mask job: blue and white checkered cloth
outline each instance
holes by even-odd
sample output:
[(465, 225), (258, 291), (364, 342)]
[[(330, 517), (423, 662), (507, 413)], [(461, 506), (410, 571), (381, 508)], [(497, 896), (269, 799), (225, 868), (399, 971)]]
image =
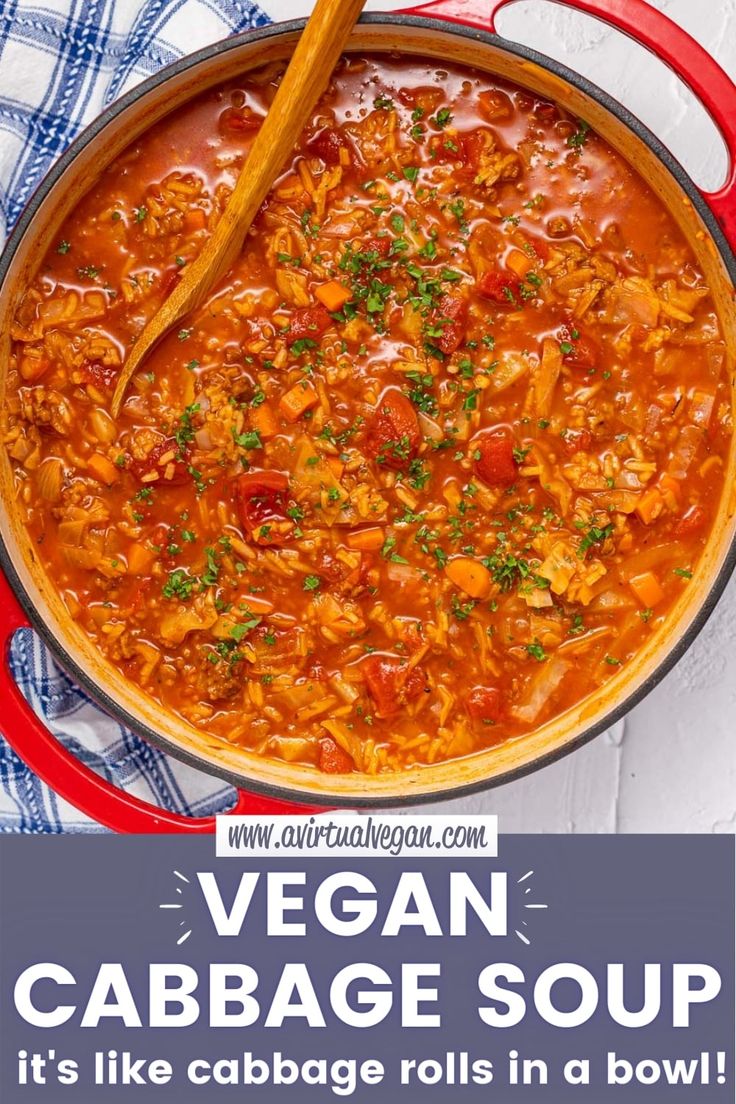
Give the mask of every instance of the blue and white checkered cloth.
[[(186, 53), (229, 35), (307, 11), (311, 5), (279, 0), (257, 4), (248, 0), (49, 0), (38, 4), (21, 0), (0, 0), (0, 236), (6, 234), (54, 160), (104, 107), (147, 76)], [(51, 656), (29, 630), (17, 634), (12, 655), (13, 674), (24, 693), (52, 730), (81, 760), (121, 788), (170, 810), (203, 816), (227, 808), (233, 799), (232, 789), (163, 755), (99, 711), (54, 663)], [(30, 833), (93, 832), (103, 830), (48, 790), (0, 738), (0, 831)]]

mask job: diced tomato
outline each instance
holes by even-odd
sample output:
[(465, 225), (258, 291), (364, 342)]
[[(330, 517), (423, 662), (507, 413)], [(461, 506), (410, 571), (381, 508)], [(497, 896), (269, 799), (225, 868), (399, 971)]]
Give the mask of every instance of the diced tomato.
[(543, 124), (548, 126), (558, 120), (560, 116), (559, 109), (556, 104), (546, 101), (538, 101), (535, 106), (534, 111), (536, 118)]
[[(558, 331), (558, 337), (563, 350), (563, 361), (577, 368), (588, 370), (596, 366), (600, 357), (600, 350), (595, 342), (580, 331), (576, 325), (571, 323), (564, 326)], [(568, 351), (567, 346), (572, 346)]]
[(683, 537), (695, 535), (701, 533), (706, 524), (707, 518), (706, 511), (700, 506), (695, 505), (689, 508), (685, 513), (678, 521), (675, 526), (675, 535)]
[[(444, 90), (436, 84), (407, 87), (399, 87), (396, 91), (396, 96), (401, 103), (410, 108), (420, 107), (423, 112), (423, 117), (430, 115), (436, 111), (444, 101), (445, 97)], [(391, 89), (392, 96), (395, 90)]]
[(350, 150), (350, 145), (345, 135), (339, 128), (326, 127), (308, 139), (306, 148), (310, 155), (320, 158), (327, 165), (337, 165), (341, 163), (341, 150), (345, 149)]
[(570, 456), (580, 451), (587, 451), (591, 448), (592, 442), (592, 435), (590, 431), (586, 429), (566, 430), (563, 440), (564, 449)]
[(476, 461), (476, 470), (479, 477), (489, 486), (506, 486), (511, 484), (517, 479), (517, 466), (514, 456), (514, 442), (510, 429), (506, 427), (498, 427), (481, 433), (473, 442), (473, 453), (478, 455)]
[(390, 237), (386, 236), (382, 237), (374, 236), (365, 241), (364, 252), (377, 252), (381, 257), (386, 258), (390, 251), (392, 242)]
[(317, 341), (333, 323), (329, 314), (323, 306), (315, 306), (296, 310), (292, 315), (288, 335), (289, 344), (308, 338)]
[(330, 737), (326, 737), (319, 740), (319, 768), (323, 773), (334, 774), (348, 773), (354, 771), (354, 763), (351, 757)]
[(324, 579), (334, 583), (342, 582), (350, 574), (351, 570), (350, 566), (330, 553), (325, 548), (316, 555), (315, 564), (317, 572)]
[(475, 171), (479, 168), (483, 154), (495, 147), (496, 143), (493, 133), (487, 128), (480, 128), (466, 134), (463, 139), (465, 154), (464, 161)]
[(500, 688), (493, 686), (476, 686), (471, 691), (466, 701), (466, 707), (471, 718), (486, 723), (494, 723), (500, 720), (503, 702)]
[(432, 340), (443, 353), (448, 355), (456, 351), (464, 341), (468, 314), (468, 305), (466, 299), (459, 295), (446, 294), (440, 300), (435, 317), (437, 324), (444, 324), (441, 336)]
[(399, 711), (404, 704), (417, 698), (426, 688), (426, 675), (417, 667), (409, 668), (407, 661), (395, 656), (376, 653), (365, 658), (362, 662), (361, 666), (368, 690), (376, 705), (378, 715), (382, 717), (389, 716)]
[(189, 207), (185, 213), (183, 223), (185, 233), (193, 233), (205, 229), (207, 225), (207, 213), (200, 207)]
[(513, 112), (513, 104), (508, 94), (499, 89), (492, 89), (481, 92), (478, 96), (478, 105), (482, 114), (491, 121), (496, 121), (510, 118)]
[(546, 262), (549, 258), (550, 252), (549, 242), (543, 238), (532, 235), (524, 234), (537, 256), (542, 262)]
[(81, 367), (81, 373), (86, 382), (90, 383), (100, 388), (108, 389), (113, 387), (118, 376), (119, 368), (115, 366), (104, 365), (98, 361), (85, 361)]
[(429, 141), (429, 147), (430, 156), (435, 163), (455, 163), (460, 162), (464, 165), (468, 160), (468, 152), (465, 138), (459, 134), (443, 134), (433, 135)]
[(242, 107), (229, 107), (220, 114), (218, 122), (218, 127), (221, 133), (233, 135), (252, 133), (260, 129), (265, 118), (246, 105)]
[(125, 602), (132, 613), (141, 609), (152, 581), (150, 577), (144, 578), (136, 578), (129, 592)]
[(397, 388), (392, 387), (386, 389), (379, 398), (375, 413), (367, 428), (365, 448), (367, 453), (381, 465), (395, 470), (404, 469), (416, 455), (422, 437), (415, 409), (408, 398)]
[[(136, 479), (151, 487), (162, 486), (179, 486), (191, 481), (191, 476), (188, 471), (189, 464), (188, 449), (181, 449), (173, 437), (163, 439), (141, 460), (131, 460), (127, 467)], [(156, 480), (144, 478), (155, 472), (158, 476)], [(170, 454), (174, 454), (162, 465), (161, 460)]]
[(476, 288), (478, 294), (495, 302), (500, 305), (507, 307), (517, 307), (521, 304), (520, 291), (521, 286), (518, 278), (510, 274), (496, 269), (486, 273), (477, 281)]
[(249, 536), (255, 535), (259, 544), (282, 544), (283, 536), (279, 533), (261, 531), (277, 523), (288, 521), (287, 504), (289, 485), (288, 477), (280, 471), (257, 469), (242, 474), (235, 479), (234, 491), (237, 509), (243, 531)]

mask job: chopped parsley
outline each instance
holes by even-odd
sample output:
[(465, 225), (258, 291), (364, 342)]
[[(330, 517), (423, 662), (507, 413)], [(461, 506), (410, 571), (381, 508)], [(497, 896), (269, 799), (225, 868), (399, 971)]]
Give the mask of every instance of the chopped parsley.
[(302, 338), (295, 341), (291, 344), (291, 351), (296, 356), (300, 356), (309, 351), (317, 348), (317, 342), (309, 338)]
[(232, 432), (233, 439), (238, 446), (247, 450), (252, 450), (262, 448), (263, 444), (258, 430), (249, 430), (238, 435), (233, 427)]
[(590, 128), (589, 124), (582, 120), (578, 120), (578, 128), (576, 132), (568, 137), (567, 142), (568, 147), (577, 151), (581, 151), (586, 144)]
[(200, 410), (200, 406), (197, 402), (187, 406), (179, 418), (177, 428), (174, 433), (174, 439), (178, 447), (180, 456), (182, 455), (195, 436), (192, 420), (193, 416)]
[(185, 570), (178, 568), (170, 573), (166, 582), (163, 587), (162, 592), (163, 596), (168, 599), (172, 599), (176, 598), (182, 601), (186, 601), (190, 598), (193, 591), (197, 585), (198, 580), (193, 576), (189, 575)]
[(578, 557), (583, 558), (589, 550), (596, 544), (601, 544), (611, 537), (614, 531), (614, 526), (611, 524), (602, 528), (595, 525), (590, 527), (581, 542), (578, 551)]

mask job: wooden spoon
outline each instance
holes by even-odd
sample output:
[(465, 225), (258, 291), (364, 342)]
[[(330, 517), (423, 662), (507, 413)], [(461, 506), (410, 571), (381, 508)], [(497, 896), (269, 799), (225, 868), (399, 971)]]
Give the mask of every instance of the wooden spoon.
[(113, 416), (118, 417), (129, 382), (150, 350), (185, 314), (199, 305), (217, 280), (230, 268), (241, 251), (248, 231), (275, 179), (291, 154), (320, 96), (324, 91), (351, 31), (364, 6), (365, 0), (317, 0), (314, 10), (303, 32), (265, 120), (255, 139), (231, 196), (211, 236), (196, 259), (188, 266), (181, 280), (141, 332), (129, 353), (116, 385), (111, 406)]

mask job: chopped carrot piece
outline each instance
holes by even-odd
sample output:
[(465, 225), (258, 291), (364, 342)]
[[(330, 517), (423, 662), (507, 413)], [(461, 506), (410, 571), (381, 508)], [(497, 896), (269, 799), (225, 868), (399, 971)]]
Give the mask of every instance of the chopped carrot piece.
[(509, 254), (506, 260), (507, 267), (516, 275), (521, 279), (524, 279), (534, 266), (535, 261), (519, 249), (514, 249)]
[(127, 554), (127, 570), (130, 575), (139, 576), (145, 576), (150, 575), (152, 567), (156, 558), (156, 552), (149, 547), (139, 542), (135, 542), (130, 547)]
[(664, 597), (664, 592), (656, 575), (651, 570), (630, 578), (629, 585), (637, 598), (645, 608), (651, 608), (657, 605)]
[(319, 398), (316, 390), (310, 382), (306, 381), (297, 384), (282, 396), (279, 404), (279, 408), (283, 416), (290, 422), (295, 422), (309, 409), (318, 404)]
[(275, 416), (268, 404), (264, 403), (259, 406), (252, 409), (250, 415), (250, 421), (252, 426), (264, 440), (274, 436), (278, 433), (278, 424)]
[(649, 525), (660, 516), (664, 508), (664, 501), (661, 491), (656, 487), (652, 487), (644, 493), (636, 507), (636, 512), (644, 524)]
[(368, 551), (378, 550), (383, 546), (385, 539), (383, 527), (371, 527), (356, 530), (348, 534), (346, 540), (348, 547), (355, 550)]
[(184, 230), (187, 232), (193, 232), (205, 228), (206, 224), (206, 213), (200, 208), (195, 207), (188, 209), (184, 216)]
[(339, 312), (351, 298), (353, 293), (337, 280), (333, 280), (318, 287), (315, 291), (315, 296), (325, 307), (330, 312)]
[(341, 478), (344, 472), (345, 464), (337, 457), (328, 457), (327, 462), (331, 470), (338, 480)]
[(120, 471), (108, 458), (99, 453), (94, 453), (88, 461), (87, 465), (89, 470), (93, 477), (106, 486), (110, 486), (117, 482), (120, 477)]
[(675, 511), (679, 506), (682, 488), (681, 484), (677, 479), (663, 472), (658, 481), (658, 485), (661, 491), (667, 506)]
[(446, 575), (457, 587), (474, 599), (484, 599), (490, 593), (492, 582), (491, 574), (485, 566), (471, 557), (458, 556), (450, 560), (445, 568)]

